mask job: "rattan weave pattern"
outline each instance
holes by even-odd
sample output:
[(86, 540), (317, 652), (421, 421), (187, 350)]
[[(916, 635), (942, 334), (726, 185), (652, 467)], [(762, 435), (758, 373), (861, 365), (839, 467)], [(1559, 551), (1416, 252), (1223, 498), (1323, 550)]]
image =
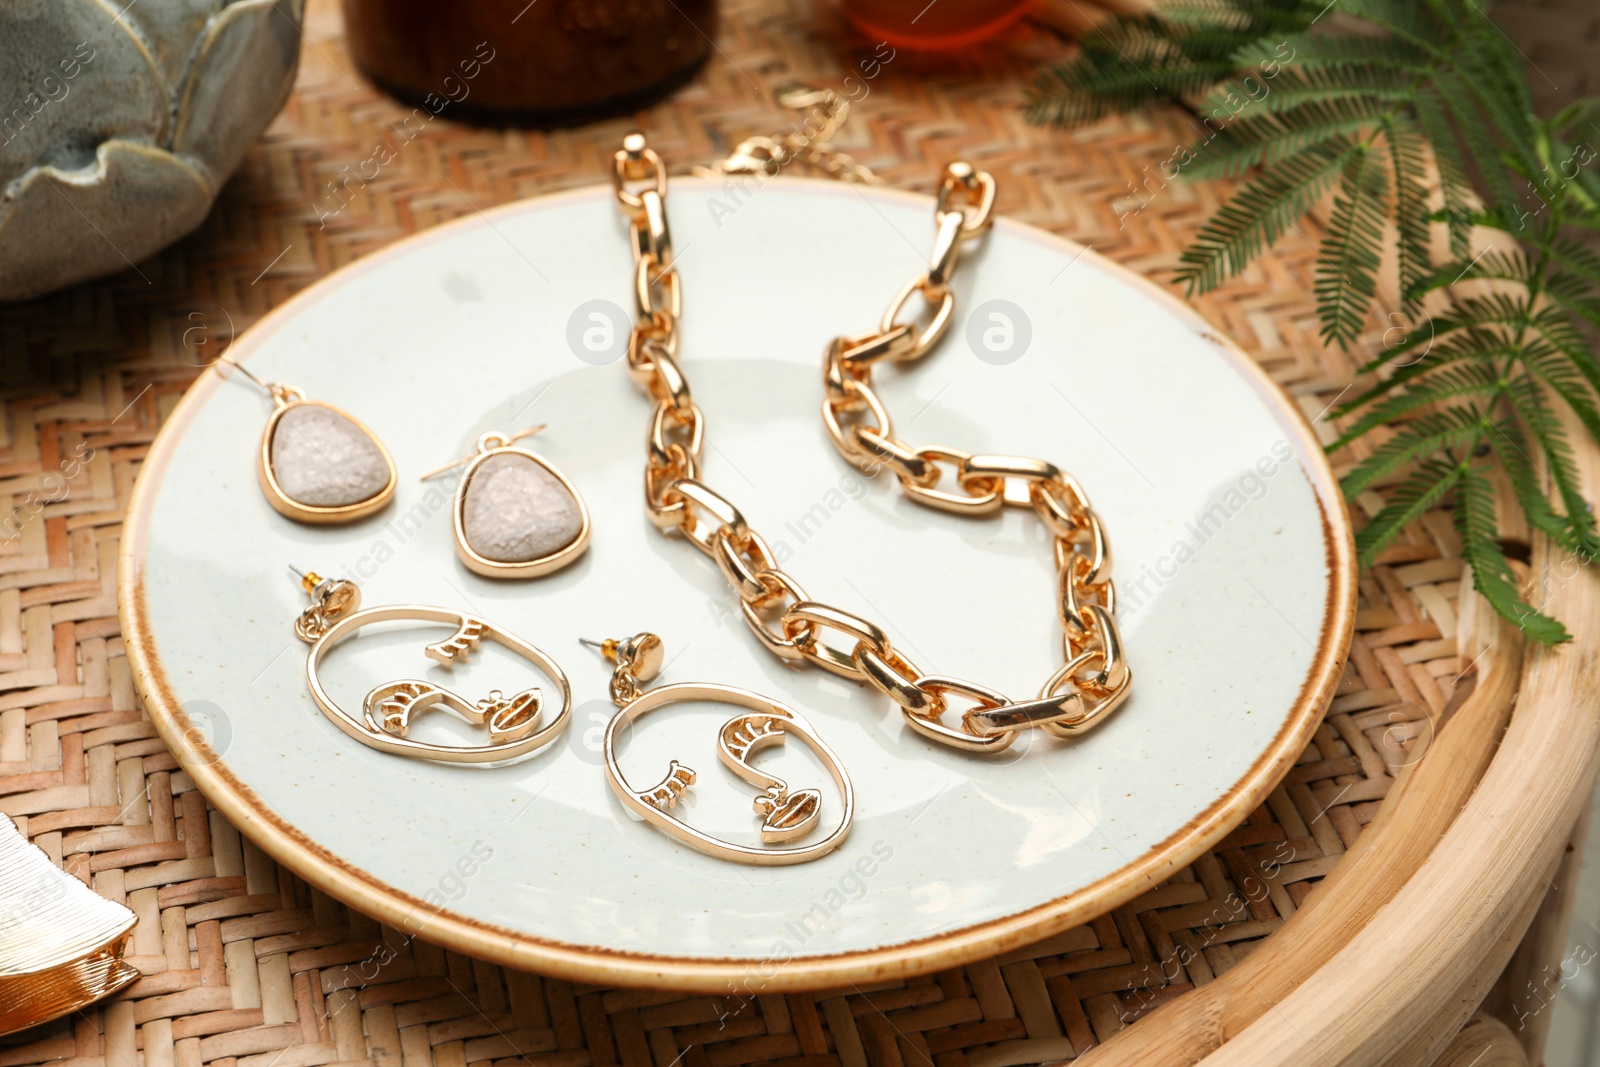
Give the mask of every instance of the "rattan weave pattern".
[[(170, 251), (115, 278), (0, 312), (0, 369), (7, 384), (0, 430), (0, 513), (14, 516), (0, 543), (0, 807), (65, 868), (139, 914), (131, 955), (146, 977), (108, 1004), (0, 1044), (0, 1067), (56, 1062), (76, 1067), (296, 1067), (345, 1062), (448, 1067), (520, 1059), (558, 1066), (721, 1067), (768, 1062), (989, 1067), (1073, 1058), (1151, 1008), (1230, 968), (1299, 907), (1373, 817), (1393, 780), (1381, 734), (1407, 731), (1447, 705), (1463, 674), (1456, 643), (1460, 565), (1447, 521), (1432, 513), (1362, 579), (1358, 633), (1343, 685), (1314, 741), (1270, 801), (1194, 866), (1112, 914), (1022, 951), (916, 980), (813, 994), (714, 997), (592, 988), (500, 969), (401, 936), (315, 892), (269, 860), (207, 806), (138, 707), (118, 631), (114, 566), (121, 516), (142, 454), (196, 370), (196, 360), (309, 282), (403, 235), (493, 204), (597, 180), (627, 121), (552, 134), (471, 130), (434, 118), (406, 145), (390, 131), (410, 112), (367, 88), (343, 50), (333, 4), (311, 4), (299, 87), (200, 231)], [(874, 80), (841, 145), (898, 186), (928, 190), (937, 162), (962, 153), (1000, 176), (1003, 213), (1076, 238), (1138, 271), (1158, 275), (1218, 202), (1218, 188), (1162, 183), (1155, 166), (1192, 132), (1174, 115), (1139, 116), (1068, 135), (1026, 127), (1016, 107), (1031, 70), (1067, 47), (1046, 31), (1025, 26), (1001, 48), (972, 52), (953, 70), (901, 53)], [(730, 0), (713, 63), (676, 99), (638, 117), (665, 158), (683, 164), (712, 160), (745, 135), (782, 128), (771, 89), (793, 79), (836, 85), (871, 50), (806, 0)], [(1352, 361), (1317, 344), (1310, 285), (1315, 234), (1309, 227), (1200, 308), (1318, 416), (1349, 377)], [(385, 140), (396, 152), (371, 181), (351, 177)]]

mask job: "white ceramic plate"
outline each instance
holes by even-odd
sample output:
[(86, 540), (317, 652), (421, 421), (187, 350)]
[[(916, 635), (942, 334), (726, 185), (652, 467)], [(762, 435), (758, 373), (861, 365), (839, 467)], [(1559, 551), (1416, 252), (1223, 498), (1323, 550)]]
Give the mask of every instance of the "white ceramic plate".
[[(568, 342), (604, 344), (603, 301), (627, 308), (632, 265), (609, 190), (594, 188), (507, 206), (397, 243), (301, 293), (235, 342), (231, 357), (359, 416), (390, 446), (402, 479), (388, 511), (355, 526), (311, 528), (278, 517), (260, 495), (252, 464), (270, 404), (241, 381), (205, 374), (169, 421), (145, 464), (123, 542), (122, 601), (129, 652), (151, 715), (199, 786), (248, 836), (313, 883), (370, 914), (465, 952), (587, 981), (762, 992), (916, 973), (1001, 951), (1076, 923), (1147, 890), (1243, 820), (1298, 755), (1335, 683), (1352, 625), (1354, 586), (1347, 520), (1331, 474), (1301, 417), (1252, 363), (1169, 294), (1073, 244), (1004, 220), (965, 261), (956, 286), (961, 316), (940, 350), (916, 368), (878, 375), (902, 436), (918, 442), (1051, 458), (1080, 478), (1111, 536), (1134, 694), (1107, 725), (1074, 744), (1034, 735), (998, 760), (964, 755), (920, 740), (882, 696), (821, 672), (787, 670), (758, 647), (711, 562), (647, 523), (640, 490), (649, 404), (618, 362), (592, 366)], [(900, 284), (923, 266), (933, 227), (928, 199), (799, 179), (774, 181), (737, 204), (717, 184), (677, 179), (669, 202), (686, 302), (681, 358), (710, 424), (704, 478), (737, 502), (812, 595), (880, 620), (919, 665), (1025, 697), (1060, 663), (1049, 544), (1031, 514), (977, 522), (926, 510), (845, 467), (819, 423), (820, 353), (831, 334), (869, 328)], [(663, 635), (671, 662), (662, 681), (717, 681), (759, 691), (796, 706), (841, 756), (856, 785), (858, 818), (842, 850), (803, 867), (745, 868), (705, 857), (630, 819), (607, 791), (598, 750), (608, 669), (577, 637), (625, 636), (644, 628)], [(575, 722), (562, 740), (527, 761), (497, 769), (424, 764), (368, 750), (340, 733), (312, 705), (291, 623), (305, 602), (289, 565), (359, 580), (368, 605), (409, 602), (469, 608), (553, 653), (574, 681)], [(579, 564), (536, 582), (496, 582), (469, 574), (453, 555), (448, 492), (416, 474), (469, 450), (479, 433), (543, 422), (551, 428), (529, 443), (573, 478), (593, 511), (593, 545)], [(711, 732), (728, 708), (694, 707), (648, 718), (630, 740), (623, 767), (642, 784), (675, 756), (702, 772), (690, 816), (709, 831), (752, 840), (751, 796), (715, 765)], [(423, 669), (417, 634), (376, 634), (329, 658), (331, 686), (353, 705), (376, 680)], [(528, 684), (509, 660), (490, 654), (454, 683), (464, 692)], [(999, 358), (967, 334), (1000, 327), (992, 300), (1012, 303), (1013, 349)], [(769, 758), (796, 783), (827, 783), (799, 746)]]

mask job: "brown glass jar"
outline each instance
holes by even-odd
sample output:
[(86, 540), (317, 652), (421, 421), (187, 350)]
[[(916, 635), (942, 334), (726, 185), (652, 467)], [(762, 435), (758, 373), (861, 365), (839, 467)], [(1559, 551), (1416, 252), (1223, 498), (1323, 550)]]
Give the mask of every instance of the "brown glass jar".
[(718, 26), (715, 0), (342, 0), (349, 49), (359, 67), (378, 86), (403, 101), (453, 119), (495, 125), (565, 125), (623, 113), (655, 101), (686, 82), (706, 59)]

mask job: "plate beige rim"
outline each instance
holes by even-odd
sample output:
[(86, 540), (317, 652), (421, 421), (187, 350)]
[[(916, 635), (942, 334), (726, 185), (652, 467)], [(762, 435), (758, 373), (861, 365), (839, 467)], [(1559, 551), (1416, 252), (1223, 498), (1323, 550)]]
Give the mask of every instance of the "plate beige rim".
[[(766, 992), (814, 990), (916, 976), (1002, 953), (1083, 923), (1128, 902), (1185, 866), (1236, 827), (1275, 787), (1309, 742), (1337, 685), (1355, 626), (1356, 572), (1350, 518), (1333, 472), (1305, 415), (1250, 357), (1164, 287), (1102, 258), (1104, 266), (1164, 303), (1209, 339), (1254, 388), (1295, 443), (1297, 458), (1318, 499), (1327, 554), (1329, 601), (1311, 667), (1278, 735), (1231, 788), (1180, 830), (1112, 873), (1070, 894), (1017, 913), (922, 938), (860, 951), (791, 959), (762, 981)], [(211, 803), (269, 855), (317, 888), (369, 916), (447, 948), (499, 964), (597, 985), (670, 986), (691, 992), (724, 992), (769, 962), (758, 958), (658, 956), (548, 940), (438, 910), (328, 852), (278, 815), (201, 745), (173, 693), (148, 626), (142, 563), (148, 527), (162, 473), (182, 440), (182, 434), (220, 378), (202, 373), (161, 428), (140, 469), (124, 523), (118, 566), (119, 615), (134, 684), (165, 743)], [(582, 198), (612, 195), (609, 186), (592, 186), (505, 204), (414, 234), (329, 275), (276, 307), (234, 341), (229, 353), (237, 360), (332, 288), (460, 230), (490, 225), (499, 218)], [(1075, 256), (1098, 253), (1035, 227), (1002, 218), (996, 225)], [(840, 185), (823, 179), (787, 177), (784, 184), (838, 194)], [(897, 190), (873, 190), (873, 195), (900, 198), (925, 209), (931, 198)]]

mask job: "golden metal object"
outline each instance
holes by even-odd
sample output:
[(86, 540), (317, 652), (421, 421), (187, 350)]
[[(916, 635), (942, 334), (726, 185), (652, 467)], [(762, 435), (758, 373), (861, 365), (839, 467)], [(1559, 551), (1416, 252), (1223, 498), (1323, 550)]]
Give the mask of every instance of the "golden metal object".
[[(919, 359), (933, 348), (943, 337), (952, 319), (955, 303), (954, 293), (949, 289), (947, 283), (933, 284), (931, 273), (925, 273), (908, 282), (895, 296), (881, 318), (879, 330), (880, 334), (887, 334), (902, 325), (910, 326), (916, 342), (908, 352), (894, 358), (909, 360)], [(932, 318), (925, 326), (919, 327), (912, 323), (901, 324), (897, 320), (913, 293), (919, 294), (928, 305), (935, 308)]]
[[(358, 520), (383, 509), (393, 497), (397, 484), (397, 473), (392, 457), (382, 442), (364, 423), (348, 412), (328, 402), (307, 399), (301, 390), (274, 384), (272, 396), (276, 407), (263, 432), (259, 450), (258, 475), (264, 493), (272, 507), (287, 518), (313, 524), (336, 524)], [(351, 504), (323, 506), (304, 503), (288, 495), (280, 485), (273, 467), (271, 452), (273, 437), (281, 420), (293, 410), (309, 406), (320, 407), (331, 411), (345, 419), (369, 438), (387, 465), (387, 480), (383, 488), (371, 497)]]
[(929, 446), (915, 451), (916, 455), (927, 463), (932, 475), (927, 486), (904, 478), (901, 483), (903, 493), (915, 502), (950, 513), (972, 517), (981, 517), (997, 514), (1004, 505), (1001, 486), (993, 481), (967, 481), (961, 485), (962, 492), (951, 492), (935, 488), (943, 477), (939, 463), (952, 464), (957, 472), (956, 480), (960, 483), (960, 472), (964, 463), (970, 458), (966, 453), (937, 446)]
[[(220, 369), (224, 365), (242, 374), (274, 402), (274, 410), (263, 431), (258, 450), (257, 474), (264, 496), (276, 511), (293, 520), (316, 525), (345, 523), (358, 520), (382, 510), (392, 499), (398, 483), (397, 472), (393, 459), (383, 442), (360, 420), (345, 410), (327, 402), (308, 399), (301, 389), (279, 383), (265, 382), (240, 364), (224, 357), (212, 364)], [(387, 480), (381, 489), (365, 499), (344, 505), (319, 505), (303, 502), (289, 495), (281, 486), (272, 462), (272, 447), (274, 436), (282, 419), (292, 411), (307, 407), (321, 407), (344, 419), (367, 438), (382, 458), (387, 468)]]
[(136, 917), (132, 911), (95, 893), (79, 879), (56, 867), (43, 850), (28, 841), (9, 817), (0, 814), (0, 1036), (33, 1027), (82, 1008), (131, 984), (141, 973), (121, 958)]
[(988, 172), (977, 170), (964, 160), (956, 160), (947, 165), (943, 171), (935, 205), (935, 217), (942, 221), (948, 214), (959, 213), (962, 217), (961, 231), (963, 239), (978, 236), (992, 226), (993, 216), (992, 212), (997, 189), (994, 179)]
[(580, 643), (596, 648), (604, 658), (616, 665), (610, 688), (611, 700), (619, 706), (637, 697), (640, 683), (650, 681), (658, 675), (663, 665), (664, 654), (663, 643), (656, 634), (645, 632), (625, 640), (609, 639), (599, 642), (586, 638), (580, 638)]
[[(961, 729), (946, 726), (938, 716), (917, 714), (902, 708), (905, 721), (914, 731), (928, 738), (963, 751), (989, 753), (1003, 751), (1016, 740), (1019, 730), (1014, 727), (988, 734), (979, 733), (972, 728), (973, 711), (963, 715)], [(914, 683), (917, 688), (937, 698), (941, 712), (947, 705), (946, 696), (952, 694), (974, 701), (979, 709), (992, 711), (1009, 707), (1011, 702), (1002, 694), (971, 682), (947, 676), (921, 676)]]
[[(630, 812), (677, 840), (717, 859), (761, 865), (788, 865), (812, 861), (836, 849), (845, 840), (854, 819), (854, 788), (839, 758), (803, 717), (787, 706), (750, 691), (714, 683), (676, 683), (645, 691), (640, 684), (658, 675), (664, 649), (658, 636), (644, 632), (625, 641), (581, 639), (617, 665), (610, 687), (612, 699), (619, 709), (606, 726), (603, 747), (607, 780), (614, 793)], [(708, 835), (670, 812), (679, 798), (696, 780), (696, 771), (673, 758), (663, 778), (642, 791), (630, 785), (618, 765), (617, 738), (620, 730), (648, 713), (670, 705), (697, 701), (729, 704), (746, 710), (726, 720), (717, 732), (717, 750), (720, 761), (739, 778), (763, 791), (751, 805), (762, 821), (758, 832), (764, 844), (783, 846), (770, 848), (745, 845)], [(806, 744), (826, 766), (842, 798), (843, 812), (835, 828), (811, 844), (784, 844), (808, 837), (820, 824), (824, 801), (816, 788), (792, 790), (786, 781), (753, 766), (750, 760), (759, 750), (783, 743), (791, 735)]]
[[(709, 167), (698, 167), (693, 170), (698, 176), (749, 175), (771, 177), (793, 162), (813, 168), (829, 177), (869, 185), (883, 185), (882, 181), (866, 166), (831, 145), (832, 138), (849, 118), (851, 101), (833, 89), (814, 89), (800, 83), (779, 87), (774, 96), (781, 106), (803, 114), (801, 120), (792, 124), (788, 132), (778, 136), (754, 136), (741, 141), (727, 158)], [(659, 189), (664, 200), (666, 193), (664, 182)]]
[[(307, 684), (321, 712), (344, 733), (378, 751), (419, 759), (453, 763), (489, 763), (517, 759), (550, 743), (566, 727), (571, 711), (571, 684), (557, 663), (536, 646), (473, 615), (453, 609), (416, 605), (398, 605), (359, 610), (360, 593), (352, 581), (324, 579), (312, 572), (301, 579), (314, 601), (295, 621), (295, 635), (312, 646), (306, 661)], [(395, 620), (448, 624), (455, 628), (449, 638), (426, 645), (424, 654), (446, 668), (466, 660), (483, 640), (493, 640), (530, 662), (560, 687), (561, 707), (554, 719), (545, 723), (543, 693), (536, 685), (507, 696), (499, 689), (474, 702), (447, 687), (419, 679), (396, 679), (378, 684), (365, 695), (361, 716), (351, 715), (328, 694), (319, 677), (320, 662), (339, 643), (368, 625)], [(407, 737), (415, 717), (435, 707), (448, 711), (467, 723), (487, 727), (488, 743), (470, 746), (440, 745)]]
[[(540, 432), (547, 427), (542, 424), (510, 434), (491, 431), (480, 436), (474, 454), (455, 459), (421, 475), (419, 480), (428, 480), (465, 463), (469, 464), (457, 487), (453, 505), (453, 534), (458, 559), (470, 570), (485, 577), (501, 579), (523, 579), (544, 576), (575, 562), (587, 549), (591, 532), (591, 521), (586, 502), (570, 479), (545, 457), (531, 450), (511, 447), (513, 442)], [(576, 504), (580, 518), (580, 529), (574, 539), (555, 551), (531, 560), (507, 561), (491, 559), (473, 549), (466, 532), (466, 509), (473, 478), (484, 464), (493, 458), (501, 455), (514, 455), (535, 464), (553, 477), (565, 490)]]
[[(996, 187), (991, 175), (959, 160), (944, 167), (935, 205), (935, 239), (927, 268), (898, 291), (872, 334), (835, 338), (824, 350), (822, 420), (829, 436), (844, 459), (872, 473), (887, 467), (911, 501), (975, 519), (995, 515), (1008, 506), (1031, 508), (1053, 537), (1065, 663), (1032, 700), (1018, 702), (970, 681), (925, 673), (892, 646), (886, 633), (870, 620), (809, 598), (797, 581), (783, 570), (739, 509), (700, 479), (705, 423), (677, 356), (682, 293), (664, 210), (668, 184), (665, 168), (640, 133), (630, 134), (612, 161), (618, 203), (633, 232), (637, 319), (628, 350), (629, 371), (657, 402), (646, 447), (645, 490), (648, 517), (663, 533), (678, 533), (713, 558), (738, 597), (744, 620), (768, 652), (788, 662), (813, 665), (876, 688), (895, 702), (913, 732), (964, 752), (993, 753), (1009, 747), (1021, 730), (1037, 727), (1056, 737), (1076, 736), (1102, 722), (1128, 695), (1132, 678), (1116, 623), (1110, 549), (1102, 522), (1079, 484), (1051, 462), (1029, 457), (977, 454), (935, 445), (917, 447), (896, 436), (892, 417), (871, 384), (879, 363), (916, 361), (932, 351), (953, 320), (956, 298), (950, 286), (964, 244), (981, 236), (992, 226)], [(847, 103), (801, 92), (790, 102), (797, 107), (821, 106), (828, 118), (817, 138), (746, 140), (719, 172), (772, 174), (791, 160), (811, 161), (848, 111)], [(951, 696), (973, 704), (956, 726), (943, 721)], [(925, 303), (925, 320), (899, 321), (914, 293)]]

